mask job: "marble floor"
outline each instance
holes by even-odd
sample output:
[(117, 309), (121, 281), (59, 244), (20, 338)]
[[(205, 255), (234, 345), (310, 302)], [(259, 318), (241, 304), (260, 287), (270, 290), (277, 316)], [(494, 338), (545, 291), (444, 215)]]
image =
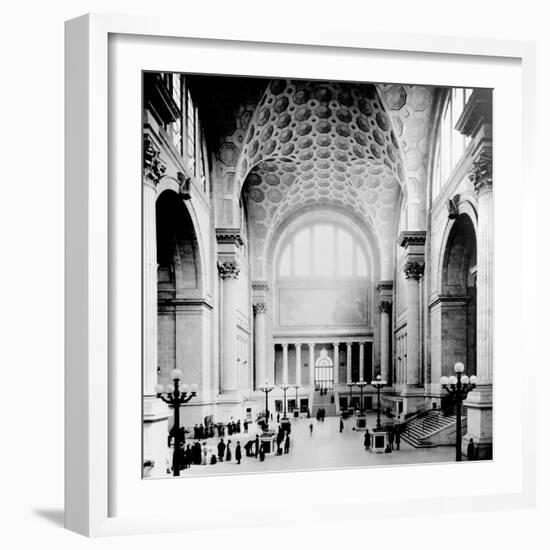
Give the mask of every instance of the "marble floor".
[[(447, 462), (454, 462), (454, 446), (444, 446), (426, 449), (416, 449), (402, 441), (400, 450), (381, 454), (366, 451), (363, 445), (364, 432), (354, 431), (355, 417), (344, 421), (345, 426), (343, 432), (339, 434), (339, 417), (327, 417), (324, 422), (318, 422), (315, 418), (292, 419), (291, 444), (290, 452), (281, 456), (267, 454), (264, 463), (253, 457), (246, 457), (243, 448), (243, 456), (240, 466), (235, 462), (234, 453), (237, 440), (241, 440), (241, 446), (255, 435), (255, 429), (249, 430), (248, 434), (236, 434), (223, 440), (231, 439), (233, 457), (231, 462), (223, 462), (212, 465), (194, 465), (187, 469), (181, 471), (181, 476), (195, 476), (285, 471), (314, 470), (395, 465), (404, 464)], [(206, 441), (210, 453), (215, 453), (219, 438), (212, 438)], [(376, 423), (376, 414), (367, 414), (367, 426), (371, 432)], [(313, 431), (310, 435), (309, 424), (313, 423)], [(276, 421), (269, 427), (277, 427)]]

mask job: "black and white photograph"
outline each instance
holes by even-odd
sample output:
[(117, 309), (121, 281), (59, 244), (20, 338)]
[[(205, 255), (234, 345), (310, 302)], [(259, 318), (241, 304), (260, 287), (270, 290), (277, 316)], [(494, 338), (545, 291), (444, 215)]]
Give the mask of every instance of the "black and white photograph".
[(399, 83), (349, 82), (175, 73), (143, 71), (142, 319), (143, 417), (143, 478), (157, 478), (375, 467), (493, 459), (493, 264), (492, 89)]

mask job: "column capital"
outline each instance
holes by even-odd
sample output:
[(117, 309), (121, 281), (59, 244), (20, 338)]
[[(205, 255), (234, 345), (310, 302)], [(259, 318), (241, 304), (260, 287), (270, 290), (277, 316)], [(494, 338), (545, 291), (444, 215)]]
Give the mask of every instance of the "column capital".
[(335, 347), (339, 347), (340, 342), (334, 342), (332, 343), (333, 347), (337, 348)]
[(285, 342), (281, 343), (281, 345), (283, 348), (284, 349), (288, 349), (289, 344), (288, 342)]
[(359, 342), (359, 346), (362, 347), (364, 347), (366, 343), (364, 342)]
[(345, 342), (345, 343), (348, 348), (352, 346), (353, 342)]
[(493, 183), (492, 164), (492, 151), (484, 148), (473, 163), (472, 169), (469, 175), (469, 179), (473, 183), (476, 194), (479, 195), (484, 192), (489, 192), (492, 188)]
[(380, 302), (379, 307), (379, 311), (382, 313), (390, 314), (391, 312), (392, 307), (392, 303), (393, 302), (384, 300)]
[(314, 348), (315, 347), (315, 343), (311, 342), (308, 342), (307, 344), (310, 348)]
[(237, 279), (240, 272), (240, 268), (237, 261), (227, 261), (223, 262), (218, 262), (218, 270), (222, 279)]
[(411, 279), (420, 280), (424, 272), (424, 266), (423, 262), (413, 261), (407, 261), (404, 266), (404, 271), (406, 279)]
[(266, 302), (258, 302), (253, 305), (253, 310), (255, 315), (265, 314), (267, 311), (267, 306)]
[(149, 136), (145, 134), (143, 141), (143, 174), (145, 182), (156, 187), (157, 184), (164, 175), (166, 171), (166, 164), (160, 159), (160, 151), (153, 143)]

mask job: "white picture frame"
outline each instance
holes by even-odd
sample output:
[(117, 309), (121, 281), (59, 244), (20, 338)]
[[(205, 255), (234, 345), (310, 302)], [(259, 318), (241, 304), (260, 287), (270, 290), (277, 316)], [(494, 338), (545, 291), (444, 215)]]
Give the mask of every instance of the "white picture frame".
[[(377, 81), (396, 81), (390, 74), (401, 63), (401, 81), (429, 78), (428, 65), (453, 67), (437, 74), (438, 83), (446, 80), (459, 86), (468, 65), (474, 83), (495, 81), (495, 179), (504, 183), (496, 205), (497, 235), (496, 256), (497, 300), (511, 276), (503, 271), (506, 259), (499, 255), (499, 239), (520, 247), (523, 263), (534, 263), (535, 251), (529, 238), (534, 232), (535, 216), (518, 218), (517, 231), (506, 232), (504, 214), (513, 201), (506, 193), (506, 182), (518, 177), (525, 189), (535, 184), (531, 175), (534, 128), (535, 49), (533, 43), (369, 32), (342, 28), (317, 30), (290, 25), (283, 29), (239, 28), (212, 21), (208, 24), (131, 16), (86, 15), (66, 23), (66, 512), (66, 528), (90, 536), (206, 529), (214, 522), (216, 526), (259, 525), (293, 520), (268, 513), (245, 495), (257, 484), (258, 476), (233, 476), (175, 480), (141, 481), (139, 456), (130, 454), (141, 445), (141, 415), (135, 416), (141, 393), (129, 398), (125, 393), (140, 387), (141, 369), (135, 369), (136, 380), (129, 379), (120, 361), (120, 348), (133, 339), (131, 330), (113, 333), (123, 317), (139, 311), (140, 303), (133, 303), (133, 312), (114, 303), (126, 293), (117, 286), (117, 264), (134, 261), (141, 251), (137, 240), (122, 251), (116, 244), (129, 235), (120, 229), (122, 215), (133, 224), (140, 215), (139, 204), (130, 200), (122, 212), (119, 199), (122, 187), (114, 185), (122, 165), (140, 169), (139, 132), (110, 152), (118, 116), (127, 116), (109, 110), (127, 75), (134, 79), (137, 68), (200, 72), (203, 59), (206, 72), (213, 72), (216, 64), (225, 63), (224, 73), (258, 74), (266, 55), (270, 55), (269, 71), (277, 73), (286, 61), (287, 75), (327, 77), (319, 57), (343, 61), (333, 66), (330, 76), (359, 78), (357, 64), (347, 62), (372, 56)], [(497, 319), (495, 356), (503, 365), (496, 368), (495, 433), (497, 452), (492, 463), (468, 465), (469, 484), (456, 477), (455, 464), (425, 465), (380, 469), (262, 475), (261, 481), (268, 492), (298, 486), (314, 495), (321, 483), (325, 495), (334, 494), (339, 484), (368, 483), (373, 495), (362, 493), (346, 500), (350, 505), (330, 512), (333, 520), (412, 514), (420, 504), (424, 512), (512, 509), (535, 504), (535, 432), (528, 418), (534, 417), (534, 401), (521, 397), (534, 394), (535, 346), (525, 320), (534, 317), (534, 290), (524, 271), (516, 274), (517, 293), (508, 308), (521, 320), (512, 332)], [(194, 506), (172, 515), (174, 483), (187, 484), (179, 489), (194, 497)], [(504, 423), (518, 440), (504, 453), (497, 453)], [(510, 125), (520, 138), (511, 149), (500, 114), (510, 108)], [(535, 194), (522, 193), (520, 213), (526, 214), (535, 201)], [(171, 49), (190, 46), (195, 53), (187, 58), (170, 55)], [(390, 474), (396, 485), (395, 495), (387, 499), (383, 497)], [(522, 365), (522, 380), (511, 383), (514, 363)], [(518, 405), (515, 418), (507, 416), (506, 403), (513, 399)], [(212, 506), (213, 495), (224, 495), (242, 493), (228, 500)], [(515, 107), (499, 104), (499, 93), (516, 99)], [(267, 509), (277, 512), (285, 497), (275, 496)], [(303, 511), (301, 521), (320, 521), (312, 511)], [(517, 349), (507, 350), (505, 344), (515, 333), (518, 343)], [(239, 48), (248, 48), (248, 57), (237, 62)], [(139, 124), (140, 112), (138, 108), (130, 125)], [(312, 59), (306, 71), (300, 60)], [(126, 107), (136, 106), (135, 95)], [(220, 60), (224, 47), (229, 55)], [(375, 474), (384, 479), (377, 485)], [(508, 77), (510, 91), (504, 88)], [(494, 74), (486, 74), (490, 65)]]

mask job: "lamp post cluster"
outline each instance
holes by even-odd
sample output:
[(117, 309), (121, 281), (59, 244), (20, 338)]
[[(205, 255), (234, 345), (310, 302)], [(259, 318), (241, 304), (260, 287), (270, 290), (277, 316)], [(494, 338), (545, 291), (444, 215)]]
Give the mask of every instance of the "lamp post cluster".
[(387, 383), (387, 381), (381, 379), (380, 373), (375, 377), (375, 380), (371, 382), (371, 385), (375, 387), (377, 391), (378, 402), (377, 407), (377, 420), (376, 431), (382, 431), (381, 420), (381, 390)]
[(269, 416), (268, 399), (268, 395), (274, 388), (274, 386), (270, 385), (267, 379), (264, 384), (265, 385), (259, 386), (259, 390), (265, 393), (265, 428), (267, 431), (268, 425)]
[(443, 376), (441, 379), (441, 385), (453, 399), (456, 406), (456, 461), (462, 461), (462, 450), (461, 446), (462, 434), (462, 404), (469, 392), (475, 388), (477, 381), (477, 377), (473, 375), (469, 377), (463, 373), (465, 368), (463, 363), (457, 362), (454, 366), (454, 370), (458, 376), (453, 375), (449, 377)]
[[(172, 428), (174, 435), (174, 452), (176, 453), (180, 443), (185, 443), (185, 435), (184, 430), (180, 430), (180, 406), (188, 402), (197, 395), (197, 385), (182, 384), (180, 390), (180, 381), (183, 373), (178, 369), (174, 369), (171, 374), (173, 385), (169, 384), (165, 386), (159, 385), (155, 386), (155, 392), (158, 398), (162, 399), (167, 404), (172, 406), (174, 410), (174, 423)], [(173, 476), (179, 476), (180, 470), (179, 461), (175, 460), (173, 467)]]

